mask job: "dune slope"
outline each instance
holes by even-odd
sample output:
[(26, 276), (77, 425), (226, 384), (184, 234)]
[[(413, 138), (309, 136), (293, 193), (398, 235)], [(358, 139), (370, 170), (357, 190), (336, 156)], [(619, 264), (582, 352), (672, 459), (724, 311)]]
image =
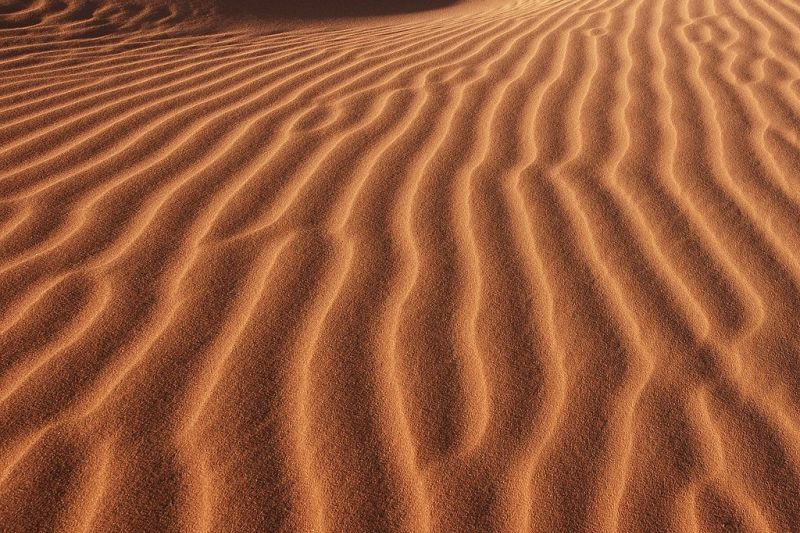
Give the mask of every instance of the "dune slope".
[[(200, 1), (1, 0), (0, 10), (0, 530), (33, 531), (796, 531), (800, 524), (800, 8), (793, 0), (552, 0), (354, 3), (350, 13), (327, 12), (310, 4)], [(304, 26), (309, 15), (371, 16)]]

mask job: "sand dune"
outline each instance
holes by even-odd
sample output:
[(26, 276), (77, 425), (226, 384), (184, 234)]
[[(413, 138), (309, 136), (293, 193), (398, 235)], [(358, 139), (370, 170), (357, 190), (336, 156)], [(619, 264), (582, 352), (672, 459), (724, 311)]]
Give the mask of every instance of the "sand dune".
[(800, 7), (792, 0), (506, 0), (352, 2), (223, 0), (0, 0), (0, 531), (800, 531)]

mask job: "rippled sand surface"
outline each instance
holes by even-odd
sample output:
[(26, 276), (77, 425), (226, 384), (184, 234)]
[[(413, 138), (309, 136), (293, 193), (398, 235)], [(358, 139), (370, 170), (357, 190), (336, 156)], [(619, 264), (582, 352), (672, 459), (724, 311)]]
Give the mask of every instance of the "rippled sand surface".
[(420, 0), (367, 2), (216, 0), (0, 0), (0, 531), (219, 532), (792, 531), (800, 530), (800, 6), (793, 0), (497, 0), (427, 3)]

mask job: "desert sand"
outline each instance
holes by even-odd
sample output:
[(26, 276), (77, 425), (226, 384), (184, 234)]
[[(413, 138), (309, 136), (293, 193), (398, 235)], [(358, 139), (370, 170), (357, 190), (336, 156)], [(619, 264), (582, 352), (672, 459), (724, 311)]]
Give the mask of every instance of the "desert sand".
[(344, 0), (0, 0), (0, 531), (214, 532), (800, 531), (800, 5), (794, 0)]

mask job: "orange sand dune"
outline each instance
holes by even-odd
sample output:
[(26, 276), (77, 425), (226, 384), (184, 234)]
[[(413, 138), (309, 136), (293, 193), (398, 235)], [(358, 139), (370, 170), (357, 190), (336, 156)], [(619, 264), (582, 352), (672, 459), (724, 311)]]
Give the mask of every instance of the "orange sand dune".
[(793, 0), (352, 0), (343, 7), (321, 0), (0, 0), (0, 531), (343, 531), (473, 532), (538, 531), (800, 531), (800, 6)]

